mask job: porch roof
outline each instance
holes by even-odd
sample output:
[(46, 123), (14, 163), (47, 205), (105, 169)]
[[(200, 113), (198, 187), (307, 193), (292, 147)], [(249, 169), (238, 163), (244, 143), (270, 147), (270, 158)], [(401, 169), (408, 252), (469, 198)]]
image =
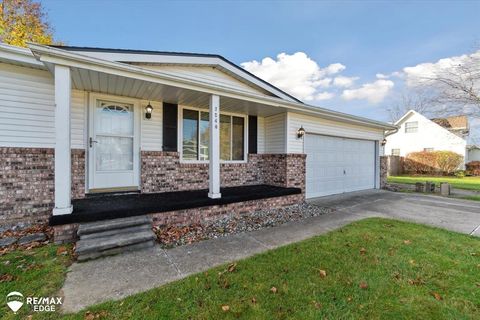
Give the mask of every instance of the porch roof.
[(229, 112), (238, 112), (261, 116), (268, 116), (289, 111), (341, 122), (389, 130), (396, 129), (395, 125), (326, 109), (280, 98), (223, 86), (219, 84), (206, 83), (184, 75), (174, 75), (159, 71), (150, 70), (134, 65), (101, 59), (43, 45), (31, 44), (29, 46), (36, 58), (43, 63), (52, 71), (56, 64), (70, 67), (72, 75), (73, 86), (77, 89), (131, 97), (149, 100), (155, 100), (207, 108), (211, 94), (221, 96), (221, 110)]
[(158, 193), (145, 193), (118, 195), (94, 195), (83, 199), (73, 200), (73, 213), (64, 215), (54, 215), (50, 217), (50, 225), (58, 225), (74, 223), (88, 222), (135, 216), (173, 211), (242, 202), (298, 194), (302, 193), (300, 188), (289, 188), (266, 185), (253, 185), (251, 186), (245, 186), (221, 188), (222, 198), (214, 199), (208, 198), (208, 189), (202, 190), (182, 191)]

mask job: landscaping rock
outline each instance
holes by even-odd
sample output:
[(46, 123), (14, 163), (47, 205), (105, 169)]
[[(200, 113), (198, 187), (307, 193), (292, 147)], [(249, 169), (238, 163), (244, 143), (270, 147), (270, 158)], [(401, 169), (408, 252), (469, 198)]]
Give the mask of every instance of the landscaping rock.
[(0, 248), (8, 247), (9, 246), (17, 242), (18, 239), (15, 237), (8, 237), (0, 239)]
[(27, 244), (33, 242), (41, 242), (46, 240), (46, 235), (43, 233), (36, 233), (32, 234), (24, 236), (18, 240), (18, 244), (20, 245)]

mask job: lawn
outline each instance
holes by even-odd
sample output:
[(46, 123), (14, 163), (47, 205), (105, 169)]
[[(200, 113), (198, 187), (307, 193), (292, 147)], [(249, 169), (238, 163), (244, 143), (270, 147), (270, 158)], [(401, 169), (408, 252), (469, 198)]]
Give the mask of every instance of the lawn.
[(70, 247), (62, 246), (62, 249), (58, 250), (58, 246), (53, 244), (29, 250), (16, 251), (0, 256), (0, 296), (2, 300), (0, 304), (0, 319), (19, 319), (28, 314), (27, 310), (25, 306), (20, 309), (16, 317), (7, 306), (5, 302), (5, 298), (8, 293), (15, 291), (22, 293), (24, 297), (31, 296), (51, 296), (56, 294), (64, 281), (68, 265), (71, 263), (72, 259)]
[[(227, 319), (381, 319), (477, 319), (480, 312), (480, 239), (465, 235), (415, 224), (377, 218), (373, 218), (353, 223), (336, 231), (301, 242), (276, 249), (238, 262), (229, 268), (225, 265), (119, 301), (101, 304), (64, 318), (71, 319)], [(58, 267), (52, 276), (44, 275), (26, 283), (26, 278), (20, 278), (18, 288), (37, 294), (43, 290), (42, 283), (51, 283), (51, 278), (63, 275), (63, 267)], [(37, 314), (34, 319), (58, 319), (58, 314)], [(45, 257), (49, 260), (55, 257), (53, 249), (47, 249)], [(54, 285), (61, 283), (59, 278)]]
[(452, 177), (439, 177), (417, 176), (391, 176), (386, 180), (390, 183), (395, 183), (414, 184), (417, 182), (421, 182), (430, 181), (434, 182), (438, 184), (442, 182), (447, 182), (451, 184), (454, 188), (472, 190), (480, 190), (480, 177), (466, 177), (462, 178)]

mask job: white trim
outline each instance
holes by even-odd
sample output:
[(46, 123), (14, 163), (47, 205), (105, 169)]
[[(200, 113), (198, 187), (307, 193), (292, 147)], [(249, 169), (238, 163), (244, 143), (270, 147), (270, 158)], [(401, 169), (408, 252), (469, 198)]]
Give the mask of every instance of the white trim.
[(55, 206), (53, 210), (53, 215), (71, 214), (73, 210), (71, 203), (71, 141), (70, 137), (71, 133), (71, 81), (70, 68), (56, 65), (54, 70), (55, 98), (55, 134), (54, 179), (54, 196)]
[(210, 96), (209, 109), (209, 190), (208, 197), (214, 199), (221, 198), (220, 187), (220, 133), (220, 97), (215, 95)]
[(0, 44), (0, 60), (4, 60), (15, 63), (19, 63), (21, 65), (28, 65), (32, 67), (42, 69), (46, 69), (45, 65), (41, 62), (36, 59), (32, 53), (28, 48), (22, 48), (1, 43)]
[(122, 63), (108, 61), (45, 46), (33, 44), (29, 44), (29, 46), (38, 59), (46, 64), (59, 64), (88, 69), (94, 71), (102, 72), (157, 83), (223, 96), (272, 106), (286, 108), (299, 112), (347, 123), (355, 123), (367, 126), (389, 130), (396, 129), (395, 125), (326, 109), (321, 107), (295, 102), (291, 102), (283, 99), (257, 94), (236, 89), (228, 88), (218, 85), (204, 83), (192, 79), (186, 76), (173, 75), (141, 68), (135, 66)]
[(90, 92), (89, 96), (88, 115), (88, 132), (85, 146), (88, 151), (88, 154), (86, 166), (88, 178), (88, 184), (85, 185), (85, 192), (87, 193), (91, 190), (96, 188), (94, 184), (94, 174), (92, 165), (95, 161), (93, 152), (91, 152), (88, 140), (92, 137), (94, 125), (94, 113), (96, 106), (98, 100), (104, 100), (121, 103), (129, 104), (133, 105), (134, 113), (134, 146), (133, 155), (134, 165), (133, 170), (137, 184), (131, 187), (136, 187), (140, 190), (140, 182), (141, 176), (140, 172), (141, 168), (140, 162), (141, 142), (141, 115), (142, 111), (140, 107), (140, 100), (138, 99), (112, 95), (96, 93)]
[[(178, 134), (177, 132), (178, 141), (177, 146), (179, 155), (179, 159), (180, 163), (191, 164), (208, 164), (210, 160), (184, 160), (183, 157), (183, 110), (185, 109), (197, 111), (209, 112), (209, 110), (207, 109), (182, 105), (178, 105), (178, 111), (177, 122)], [(228, 164), (233, 164), (237, 163), (239, 164), (248, 162), (248, 115), (243, 114), (241, 113), (223, 112), (222, 113), (220, 109), (220, 115), (234, 116), (244, 118), (244, 160), (220, 160), (221, 164), (227, 163)], [(231, 133), (232, 136), (233, 129)]]

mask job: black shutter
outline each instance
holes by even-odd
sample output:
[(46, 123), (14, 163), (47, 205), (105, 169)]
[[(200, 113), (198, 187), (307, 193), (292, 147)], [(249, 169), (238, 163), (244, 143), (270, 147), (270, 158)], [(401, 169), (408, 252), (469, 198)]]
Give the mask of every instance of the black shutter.
[(172, 151), (177, 152), (177, 135), (178, 131), (177, 128), (178, 118), (178, 114), (177, 110), (179, 105), (175, 104), (163, 103), (163, 151)]
[(249, 116), (248, 119), (248, 153), (251, 154), (257, 154), (257, 117), (255, 116)]

